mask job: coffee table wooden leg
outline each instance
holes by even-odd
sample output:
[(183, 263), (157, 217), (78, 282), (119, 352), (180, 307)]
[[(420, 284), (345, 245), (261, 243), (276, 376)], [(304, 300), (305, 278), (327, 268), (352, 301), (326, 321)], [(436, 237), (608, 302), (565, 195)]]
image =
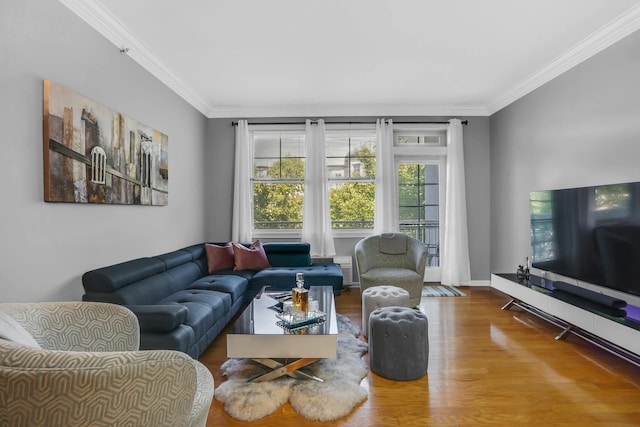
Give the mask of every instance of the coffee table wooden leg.
[(260, 376), (254, 378), (248, 381), (254, 381), (259, 382), (271, 380), (278, 378), (284, 375), (288, 375), (293, 377), (305, 379), (311, 379), (322, 382), (324, 381), (320, 378), (299, 370), (302, 368), (318, 360), (318, 358), (304, 358), (293, 361), (285, 365), (272, 359), (261, 358), (263, 359), (252, 359), (257, 362), (273, 369), (273, 370)]

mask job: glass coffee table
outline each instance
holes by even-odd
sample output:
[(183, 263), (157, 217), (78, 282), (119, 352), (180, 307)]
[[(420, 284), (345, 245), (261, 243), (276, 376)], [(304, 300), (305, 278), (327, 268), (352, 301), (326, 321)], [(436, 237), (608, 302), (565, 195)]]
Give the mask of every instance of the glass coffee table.
[(322, 379), (305, 372), (302, 368), (322, 358), (335, 358), (337, 354), (337, 341), (338, 333), (333, 290), (331, 286), (312, 286), (309, 291), (309, 297), (318, 301), (318, 311), (325, 314), (324, 318), (319, 322), (306, 325), (283, 323), (278, 311), (279, 301), (274, 296), (281, 296), (284, 292), (262, 292), (253, 300), (236, 321), (227, 335), (227, 358), (250, 358), (263, 365), (268, 367), (272, 370), (250, 381), (262, 381), (271, 380), (286, 375), (301, 379), (310, 379), (322, 381)]

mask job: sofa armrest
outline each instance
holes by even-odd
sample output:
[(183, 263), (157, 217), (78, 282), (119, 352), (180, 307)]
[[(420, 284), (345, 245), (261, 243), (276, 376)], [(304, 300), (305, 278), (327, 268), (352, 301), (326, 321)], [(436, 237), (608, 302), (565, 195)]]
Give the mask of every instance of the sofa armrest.
[(137, 316), (141, 332), (168, 332), (172, 331), (185, 322), (188, 314), (187, 307), (174, 304), (166, 304), (164, 305), (127, 305), (128, 308)]
[(57, 425), (154, 425), (188, 425), (197, 391), (197, 371), (192, 359), (188, 355), (174, 351), (89, 352), (51, 351), (30, 348), (0, 341), (0, 387), (5, 414), (10, 418), (8, 425), (18, 422), (25, 425), (45, 425), (55, 420)]
[(85, 302), (45, 302), (41, 303), (8, 303), (0, 304), (0, 310), (7, 313), (29, 332), (42, 348), (50, 350), (79, 351), (125, 351), (138, 350), (140, 339), (138, 321), (135, 315), (128, 309), (122, 306), (107, 303)]

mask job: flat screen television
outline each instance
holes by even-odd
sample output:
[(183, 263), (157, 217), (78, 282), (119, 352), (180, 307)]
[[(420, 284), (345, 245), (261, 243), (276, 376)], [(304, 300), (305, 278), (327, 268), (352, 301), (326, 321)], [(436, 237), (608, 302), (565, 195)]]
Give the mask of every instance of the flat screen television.
[(626, 293), (640, 296), (640, 182), (530, 192), (530, 210), (532, 267), (581, 281)]

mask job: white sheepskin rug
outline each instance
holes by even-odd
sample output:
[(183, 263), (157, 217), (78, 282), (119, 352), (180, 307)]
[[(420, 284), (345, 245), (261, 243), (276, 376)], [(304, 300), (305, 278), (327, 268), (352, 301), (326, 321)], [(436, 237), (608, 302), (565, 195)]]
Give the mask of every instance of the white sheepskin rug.
[(248, 382), (246, 380), (267, 372), (267, 368), (249, 359), (228, 359), (221, 367), (221, 373), (228, 378), (215, 390), (215, 398), (224, 404), (225, 411), (234, 418), (245, 421), (251, 421), (267, 416), (288, 401), (299, 414), (307, 419), (319, 421), (332, 421), (349, 414), (356, 405), (364, 401), (368, 395), (367, 390), (359, 385), (368, 372), (368, 368), (362, 357), (368, 350), (368, 345), (356, 337), (360, 335), (359, 328), (351, 323), (346, 316), (338, 315), (338, 334), (337, 358), (320, 360), (306, 367), (306, 371), (323, 379), (324, 382), (309, 380), (300, 380), (285, 376), (272, 381), (258, 382)]

